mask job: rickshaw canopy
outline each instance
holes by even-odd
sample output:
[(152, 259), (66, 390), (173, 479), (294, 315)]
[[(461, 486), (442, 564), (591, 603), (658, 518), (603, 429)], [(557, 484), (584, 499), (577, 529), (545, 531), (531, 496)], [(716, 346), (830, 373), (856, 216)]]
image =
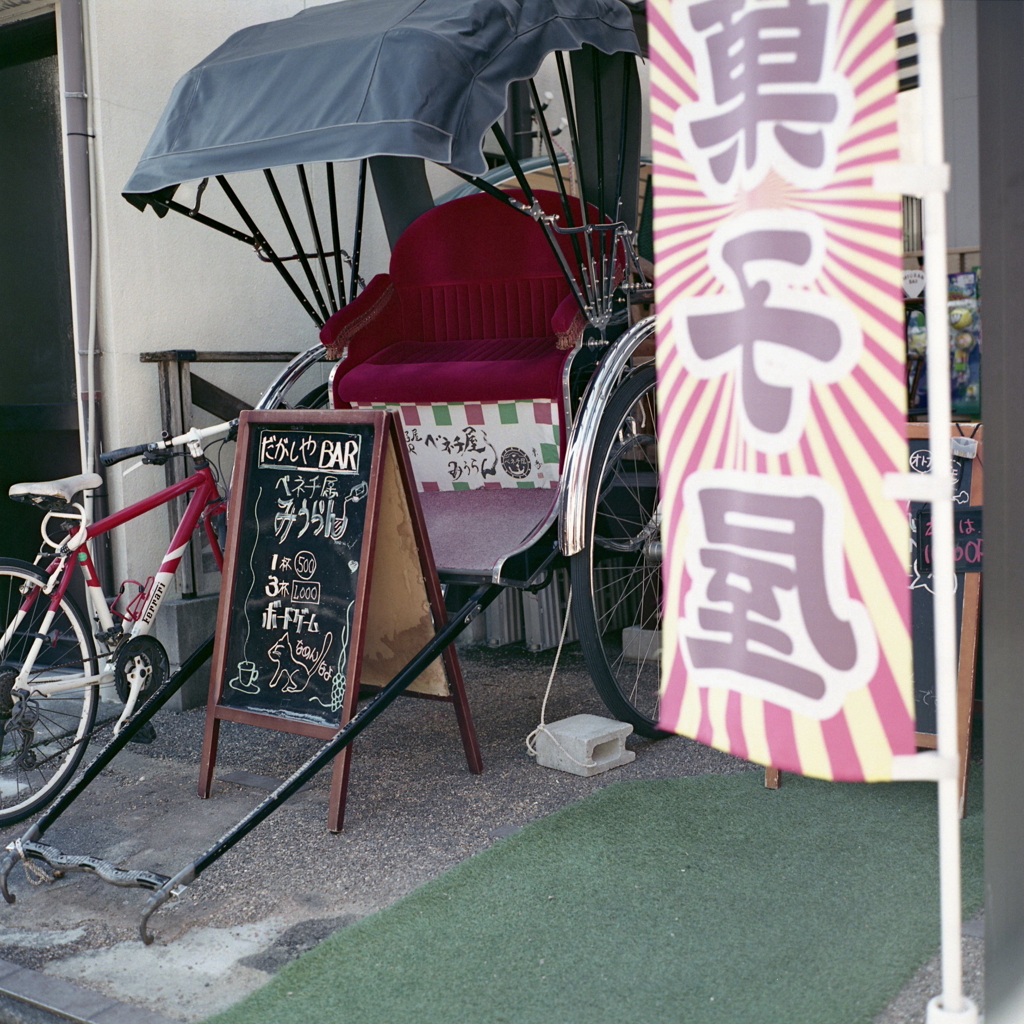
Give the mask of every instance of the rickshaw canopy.
[(345, 0), (304, 10), (293, 17), (252, 26), (235, 33), (178, 81), (137, 167), (122, 191), (130, 201), (144, 207), (147, 194), (172, 192), (182, 182), (234, 172), (307, 162), (352, 160), (375, 156), (420, 157), (475, 176), (488, 170), (482, 149), (485, 134), (506, 109), (509, 82), (531, 78), (549, 52), (578, 50), (587, 44), (606, 54), (640, 52), (629, 7), (619, 0)]

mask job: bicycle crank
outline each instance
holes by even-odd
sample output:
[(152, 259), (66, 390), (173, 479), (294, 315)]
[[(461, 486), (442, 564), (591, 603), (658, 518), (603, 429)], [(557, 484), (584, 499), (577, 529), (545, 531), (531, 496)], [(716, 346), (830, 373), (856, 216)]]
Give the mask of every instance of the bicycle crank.
[[(114, 665), (114, 679), (117, 692), (125, 707), (113, 729), (116, 736), (134, 712), (141, 697), (149, 695), (161, 687), (170, 676), (168, 655), (160, 642), (154, 637), (143, 635), (130, 638), (119, 646)], [(146, 722), (135, 738), (135, 742), (150, 743), (157, 737), (152, 724)]]
[(150, 693), (162, 685), (169, 677), (169, 658), (162, 644), (154, 637), (144, 635), (130, 638), (119, 647), (114, 667), (114, 680), (118, 697), (127, 704), (134, 691), (135, 698)]

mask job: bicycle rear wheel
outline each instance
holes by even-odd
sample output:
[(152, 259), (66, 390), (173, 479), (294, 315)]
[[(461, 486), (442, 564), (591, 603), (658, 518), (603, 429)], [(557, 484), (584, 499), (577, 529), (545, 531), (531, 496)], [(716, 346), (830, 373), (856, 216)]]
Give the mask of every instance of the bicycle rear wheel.
[(50, 696), (13, 700), (11, 690), (36, 638), (44, 635), (43, 643), (29, 676), (31, 682), (97, 674), (97, 660), (86, 620), (68, 595), (63, 596), (51, 621), (42, 635), (43, 621), (51, 600), (41, 592), (46, 579), (31, 564), (11, 559), (0, 559), (0, 827), (28, 818), (57, 794), (70, 780), (84, 753), (97, 714), (99, 687), (94, 682)]

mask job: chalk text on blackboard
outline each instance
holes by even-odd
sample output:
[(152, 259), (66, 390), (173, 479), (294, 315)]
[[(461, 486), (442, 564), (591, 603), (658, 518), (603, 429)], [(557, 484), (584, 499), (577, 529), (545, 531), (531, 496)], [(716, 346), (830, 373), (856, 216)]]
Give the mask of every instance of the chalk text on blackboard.
[(330, 437), (315, 438), (305, 431), (263, 430), (260, 434), (258, 464), (260, 469), (288, 468), (311, 472), (337, 474), (355, 474), (359, 472), (361, 445), (361, 437), (357, 435), (341, 434)]

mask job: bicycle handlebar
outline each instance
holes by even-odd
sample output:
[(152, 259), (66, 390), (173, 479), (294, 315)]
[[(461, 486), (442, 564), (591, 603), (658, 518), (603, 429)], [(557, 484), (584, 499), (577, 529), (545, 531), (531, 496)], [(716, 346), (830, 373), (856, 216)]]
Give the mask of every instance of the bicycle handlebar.
[(237, 420), (227, 421), (205, 428), (193, 428), (184, 434), (174, 438), (122, 448), (99, 454), (99, 461), (105, 468), (132, 457), (157, 452), (192, 442), (197, 444), (207, 438), (222, 434), (232, 435), (238, 424)]
[(143, 444), (122, 448), (99, 454), (98, 458), (101, 464), (105, 467), (109, 467), (119, 462), (137, 455), (142, 455), (151, 450), (155, 450), (162, 444), (158, 442), (155, 444)]

